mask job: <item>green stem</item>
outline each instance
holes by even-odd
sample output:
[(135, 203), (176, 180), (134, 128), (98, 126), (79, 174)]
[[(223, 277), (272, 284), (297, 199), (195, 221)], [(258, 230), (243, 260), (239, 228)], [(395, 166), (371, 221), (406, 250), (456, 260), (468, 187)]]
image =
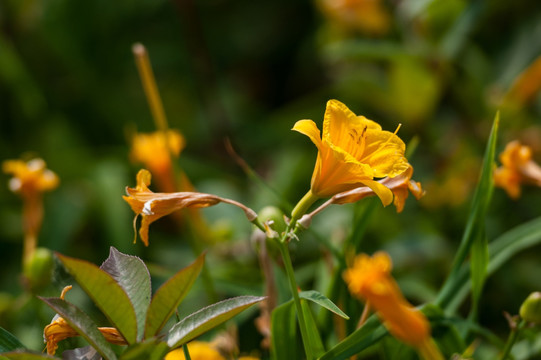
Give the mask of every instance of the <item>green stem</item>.
[(191, 360), (191, 359), (188, 348), (187, 344), (182, 345), (185, 357), (186, 360)]
[(287, 276), (289, 280), (290, 285), (290, 289), (292, 293), (294, 301), (303, 343), (305, 350), (307, 359), (310, 360), (316, 359), (315, 358), (313, 351), (308, 340), (308, 329), (304, 317), (298, 292), (296, 281), (294, 276), (294, 272), (288, 248), (287, 247), (287, 242), (283, 241), (278, 242), (281, 253), (284, 263), (286, 271)]
[(519, 324), (515, 326), (512, 327), (508, 338), (500, 359), (501, 360), (503, 360), (507, 359), (510, 354), (512, 348), (514, 344), (518, 338), (520, 332), (525, 325), (525, 321), (521, 320)]
[(318, 198), (309, 190), (304, 196), (297, 204), (293, 210), (291, 214), (291, 218), (290, 225), (291, 229), (294, 229), (294, 226), (297, 220), (305, 214), (309, 208)]

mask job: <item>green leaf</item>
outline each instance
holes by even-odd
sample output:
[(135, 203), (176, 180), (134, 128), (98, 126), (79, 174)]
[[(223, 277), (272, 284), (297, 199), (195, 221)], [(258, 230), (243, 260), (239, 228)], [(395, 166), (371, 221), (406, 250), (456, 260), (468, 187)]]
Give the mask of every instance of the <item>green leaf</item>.
[(174, 275), (168, 280), (157, 290), (152, 299), (148, 309), (145, 328), (145, 336), (150, 337), (156, 335), (163, 327), (187, 294), (200, 273), (204, 263), (205, 254), (202, 254), (191, 264)]
[[(491, 275), (516, 254), (535, 245), (541, 244), (541, 217), (520, 225), (508, 231), (492, 241), (489, 245), (489, 250), (490, 258), (487, 273)], [(463, 301), (467, 294), (467, 290), (471, 287), (471, 281), (469, 281), (467, 268), (464, 266), (461, 270), (458, 280), (450, 290), (446, 308), (449, 312), (454, 312)]]
[(12, 352), (2, 353), (1, 356), (11, 360), (61, 360), (60, 358), (51, 356), (45, 354), (27, 351), (16, 351)]
[(349, 357), (358, 353), (379, 341), (389, 332), (380, 323), (376, 316), (372, 315), (364, 324), (364, 325), (346, 338), (337, 344), (331, 349), (318, 359), (321, 360), (340, 360), (349, 358)]
[(152, 338), (152, 339), (139, 343), (130, 346), (121, 356), (119, 360), (162, 360), (165, 356), (169, 349), (169, 348), (165, 342), (159, 342), (156, 338)]
[(186, 343), (209, 330), (232, 318), (239, 313), (252, 305), (265, 299), (265, 297), (245, 296), (240, 296), (216, 303), (202, 309), (188, 316), (173, 326), (169, 332), (167, 343), (171, 348), (176, 348)]
[(271, 342), (271, 355), (273, 360), (290, 359), (297, 359), (297, 327), (296, 314), (293, 299), (273, 309), (271, 316), (271, 327), (272, 331)]
[(349, 319), (350, 318), (329, 299), (322, 294), (318, 292), (313, 290), (308, 291), (303, 291), (299, 293), (299, 297), (313, 302), (325, 308), (339, 316), (345, 319)]
[(24, 349), (25, 347), (16, 337), (6, 330), (4, 328), (0, 327), (0, 352), (7, 352), (18, 349)]
[(113, 247), (110, 247), (110, 255), (103, 264), (99, 267), (111, 275), (127, 294), (134, 308), (137, 322), (137, 340), (141, 341), (144, 334), (146, 315), (150, 304), (151, 294), (151, 281), (149, 271), (141, 259), (135, 256), (131, 256), (123, 254)]
[(472, 245), (471, 252), (471, 269), (470, 269), (472, 285), (472, 312), (474, 320), (477, 316), (477, 309), (481, 295), (483, 286), (486, 276), (489, 259), (488, 242), (484, 229), (480, 230), (480, 234), (477, 235), (475, 240)]
[(116, 356), (112, 349), (92, 319), (86, 314), (74, 305), (59, 298), (48, 298), (38, 297), (61, 316), (74, 330), (87, 340), (89, 344), (93, 347), (107, 360), (115, 360)]
[(73, 258), (58, 254), (57, 256), (77, 282), (109, 320), (114, 327), (116, 327), (129, 344), (136, 342), (137, 332), (137, 323), (135, 311), (131, 302), (127, 294), (111, 275), (97, 267), (97, 266), (86, 261)]
[(322, 342), (318, 329), (308, 302), (301, 298), (301, 306), (303, 314), (307, 329), (307, 334), (309, 345), (312, 350), (315, 357), (318, 358), (325, 353), (325, 349)]
[[(477, 242), (475, 252), (475, 258), (471, 259), (477, 263), (471, 265), (471, 276), (476, 278), (476, 288), (472, 290), (474, 294), (480, 294), (483, 283), (486, 271), (486, 266), (483, 262), (486, 260), (484, 254), (487, 250), (486, 238), (484, 238), (485, 218), (489, 203), (492, 195), (493, 185), (492, 175), (494, 163), (497, 134), (499, 125), (499, 112), (495, 117), (490, 136), (489, 137), (486, 149), (480, 178), (473, 197), (472, 204), (464, 233), (459, 248), (456, 253), (450, 273), (438, 295), (435, 304), (442, 308), (447, 306), (455, 286), (460, 281), (460, 273), (461, 267), (464, 262), (474, 243)], [(476, 304), (473, 304), (472, 310), (475, 311)]]

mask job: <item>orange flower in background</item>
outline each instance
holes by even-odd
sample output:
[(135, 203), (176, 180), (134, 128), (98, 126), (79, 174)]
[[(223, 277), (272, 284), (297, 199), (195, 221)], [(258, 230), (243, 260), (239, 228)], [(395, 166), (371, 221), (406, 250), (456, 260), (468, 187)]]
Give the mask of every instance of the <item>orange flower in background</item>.
[(27, 162), (20, 160), (7, 160), (3, 162), (3, 172), (14, 175), (9, 182), (9, 187), (11, 191), (20, 195), (23, 199), (23, 223), (25, 236), (24, 240), (23, 259), (23, 263), (28, 263), (37, 245), (37, 237), (42, 224), (43, 214), (43, 205), (42, 194), (47, 191), (51, 191), (57, 187), (59, 183), (59, 179), (57, 175), (46, 167), (46, 162), (38, 157)]
[(387, 253), (379, 252), (371, 257), (365, 254), (358, 255), (355, 259), (352, 267), (346, 270), (343, 275), (350, 292), (359, 298), (364, 299), (371, 308), (375, 309), (378, 314), (391, 334), (405, 343), (419, 348), (430, 339), (430, 326), (425, 316), (411, 305), (403, 296), (397, 284), (390, 274), (392, 267), (391, 259)]
[[(191, 360), (225, 360), (225, 358), (213, 347), (211, 343), (204, 342), (198, 341), (193, 341), (188, 344), (188, 349), (190, 356)], [(178, 348), (170, 352), (166, 355), (165, 360), (184, 360), (186, 359), (182, 348)]]
[(532, 152), (530, 147), (526, 146), (515, 140), (507, 144), (504, 150), (499, 156), (502, 166), (494, 170), (494, 181), (495, 185), (504, 189), (511, 198), (518, 199), (521, 194), (521, 184), (528, 184), (541, 186), (541, 168), (537, 163), (532, 160)]
[[(378, 181), (390, 189), (394, 196), (393, 204), (394, 204), (398, 213), (399, 213), (404, 209), (405, 202), (411, 192), (418, 201), (425, 193), (420, 183), (411, 179), (413, 174), (413, 167), (409, 165), (408, 169), (401, 174), (393, 178), (387, 178)], [(343, 204), (356, 202), (366, 197), (376, 195), (372, 189), (365, 187), (361, 187), (349, 191), (337, 194), (332, 199), (332, 204)]]
[(373, 35), (382, 35), (388, 32), (391, 24), (391, 19), (389, 13), (381, 0), (320, 0), (319, 3), (323, 13), (336, 23), (344, 27), (354, 29)]
[(317, 159), (311, 182), (311, 193), (317, 197), (330, 197), (336, 194), (364, 186), (370, 187), (378, 196), (385, 206), (391, 203), (393, 199), (393, 194), (386, 186), (378, 182), (373, 178), (395, 177), (407, 170), (409, 165), (404, 155), (405, 149), (405, 144), (396, 134), (383, 130), (379, 124), (362, 116), (357, 116), (343, 104), (336, 100), (330, 100), (327, 104), (323, 126), (323, 135), (320, 137), (320, 131), (312, 120), (299, 120), (292, 129), (309, 137), (318, 149)]
[(134, 228), (138, 215), (143, 216), (139, 233), (142, 240), (147, 247), (148, 245), (148, 230), (151, 223), (164, 216), (168, 215), (177, 210), (185, 208), (202, 208), (214, 205), (222, 202), (234, 205), (242, 209), (245, 213), (250, 222), (258, 216), (253, 210), (233, 200), (219, 197), (215, 195), (195, 192), (155, 193), (148, 189), (151, 181), (151, 173), (143, 169), (137, 173), (137, 186), (133, 188), (126, 187), (127, 196), (122, 197), (131, 207), (136, 214), (134, 221)]
[(171, 192), (175, 190), (173, 169), (171, 156), (178, 157), (180, 153), (185, 147), (185, 142), (184, 138), (180, 132), (175, 130), (167, 130), (166, 132), (158, 131), (151, 133), (138, 133), (133, 136), (132, 140), (130, 156), (133, 162), (141, 163), (153, 173), (157, 179), (160, 189), (166, 192)]

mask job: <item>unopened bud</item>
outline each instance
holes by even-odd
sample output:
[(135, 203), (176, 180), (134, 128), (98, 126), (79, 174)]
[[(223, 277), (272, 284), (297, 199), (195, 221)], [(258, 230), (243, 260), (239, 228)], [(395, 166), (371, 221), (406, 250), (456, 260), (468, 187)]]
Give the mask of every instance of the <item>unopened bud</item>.
[(523, 303), (520, 308), (519, 315), (520, 313), (521, 318), (528, 322), (537, 324), (541, 324), (541, 292), (532, 292)]
[(274, 206), (265, 206), (259, 213), (259, 219), (264, 223), (268, 224), (270, 228), (280, 234), (286, 229), (286, 224), (284, 220), (282, 211)]
[(52, 278), (52, 274), (54, 263), (52, 252), (46, 248), (37, 248), (34, 252), (29, 260), (25, 265), (23, 271), (29, 289), (33, 292), (40, 291), (50, 284)]

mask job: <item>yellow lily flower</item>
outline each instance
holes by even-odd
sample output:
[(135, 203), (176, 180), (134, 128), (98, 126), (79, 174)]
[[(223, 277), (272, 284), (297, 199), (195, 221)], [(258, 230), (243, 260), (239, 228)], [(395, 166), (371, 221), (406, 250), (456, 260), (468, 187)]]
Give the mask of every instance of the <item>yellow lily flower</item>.
[(385, 7), (381, 0), (320, 0), (319, 4), (323, 12), (330, 20), (343, 27), (349, 29), (354, 29), (373, 35), (383, 35), (387, 33), (391, 24), (391, 18), (389, 12)]
[(317, 197), (330, 197), (339, 193), (363, 186), (367, 186), (375, 192), (385, 206), (391, 203), (393, 199), (393, 194), (386, 186), (374, 180), (375, 178), (396, 177), (408, 169), (408, 162), (404, 156), (405, 144), (396, 134), (387, 131), (383, 131), (380, 125), (362, 116), (357, 116), (342, 103), (336, 100), (330, 100), (327, 104), (323, 125), (323, 135), (320, 137), (320, 131), (315, 123), (311, 120), (299, 120), (292, 129), (309, 137), (318, 149), (317, 159), (311, 182), (311, 193)]
[(365, 254), (360, 254), (354, 259), (353, 266), (346, 270), (343, 275), (350, 292), (354, 295), (366, 301), (366, 305), (375, 310), (390, 333), (399, 340), (416, 348), (419, 353), (424, 359), (439, 360), (444, 358), (430, 336), (430, 325), (423, 313), (413, 307), (403, 296), (396, 282), (391, 275), (392, 261), (388, 254), (384, 252), (378, 252), (371, 257)]
[[(213, 348), (211, 343), (198, 341), (193, 341), (188, 344), (188, 349), (190, 356), (191, 360), (226, 360), (215, 348)], [(166, 355), (165, 360), (184, 360), (186, 359), (182, 348), (178, 348), (170, 352)]]
[(168, 215), (177, 210), (185, 208), (202, 208), (214, 205), (222, 202), (234, 205), (242, 209), (245, 213), (249, 221), (255, 220), (257, 214), (251, 209), (233, 200), (219, 197), (211, 194), (192, 192), (156, 193), (152, 192), (148, 187), (151, 182), (151, 175), (149, 171), (142, 169), (137, 173), (137, 186), (133, 188), (126, 187), (127, 196), (122, 197), (129, 204), (136, 215), (134, 222), (134, 228), (138, 215), (142, 216), (141, 226), (139, 232), (141, 238), (145, 245), (148, 246), (148, 230), (151, 223), (164, 216)]
[(515, 140), (507, 144), (504, 150), (500, 155), (501, 167), (495, 169), (493, 176), (495, 185), (504, 189), (511, 198), (518, 199), (521, 194), (521, 183), (541, 186), (541, 168), (537, 163), (532, 160), (532, 151), (530, 147), (526, 146)]

